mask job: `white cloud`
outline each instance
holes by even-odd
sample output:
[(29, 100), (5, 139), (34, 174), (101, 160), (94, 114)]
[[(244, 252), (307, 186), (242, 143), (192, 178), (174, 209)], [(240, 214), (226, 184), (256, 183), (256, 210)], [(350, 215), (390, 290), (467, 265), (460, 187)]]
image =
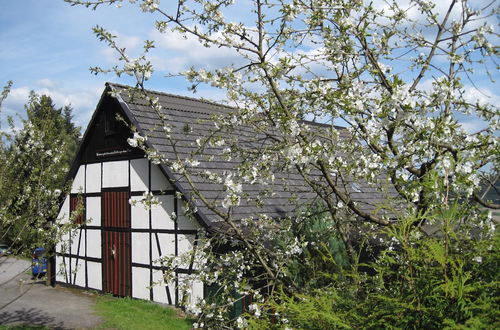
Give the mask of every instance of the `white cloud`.
[(467, 133), (472, 134), (476, 133), (488, 127), (488, 125), (484, 120), (480, 120), (480, 119), (475, 118), (473, 119), (469, 119), (465, 121), (461, 121), (459, 122), (462, 127)]
[(226, 97), (226, 92), (222, 90), (218, 89), (206, 89), (200, 88), (197, 92), (193, 94), (192, 92), (186, 93), (178, 93), (180, 94), (184, 94), (188, 97), (190, 97), (200, 99), (204, 99), (218, 103), (224, 104), (224, 102), (227, 98)]
[(101, 53), (106, 61), (107, 62), (113, 65), (115, 65), (119, 64), (119, 58), (118, 54), (114, 49), (110, 48), (106, 48), (102, 50)]
[(24, 86), (16, 88), (12, 88), (10, 93), (2, 107), (2, 127), (6, 129), (6, 116), (13, 116), (17, 124), (16, 116), (24, 117), (25, 113), (24, 106), (28, 101), (31, 90), (40, 95), (44, 94), (50, 96), (57, 108), (69, 105), (73, 108), (74, 122), (84, 130), (90, 119), (93, 111), (98, 101), (103, 90), (102, 86), (98, 87), (82, 88), (71, 88), (61, 87), (57, 82), (46, 79), (42, 79), (36, 83), (39, 86), (45, 83), (52, 86), (37, 88), (30, 88), (30, 86)]
[(477, 102), (482, 105), (487, 104), (496, 105), (500, 105), (500, 96), (487, 88), (479, 88), (479, 89), (469, 85), (465, 85), (465, 92), (464, 97), (468, 102), (473, 103)]
[[(500, 96), (489, 89), (484, 87), (479, 89), (469, 85), (465, 85), (465, 91), (464, 96), (465, 100), (473, 104), (478, 103), (481, 105), (489, 104), (497, 107), (500, 103)], [(486, 121), (478, 118), (474, 116), (469, 116), (469, 117), (459, 121), (463, 128), (469, 133), (475, 133), (480, 131), (488, 127), (490, 125)]]
[[(498, 106), (500, 103), (500, 96), (488, 88), (481, 86), (477, 88), (471, 85), (464, 85), (464, 94), (463, 96), (466, 101), (475, 104), (478, 102), (483, 105), (488, 104)], [(489, 124), (484, 120), (477, 117), (476, 114), (467, 115), (463, 114), (457, 114), (457, 120), (467, 132), (472, 134), (487, 128)], [(433, 89), (432, 82), (432, 78), (424, 81), (419, 85), (420, 89), (428, 92)]]
[[(154, 29), (149, 36), (156, 44), (159, 50), (167, 50), (166, 54), (157, 55), (160, 51), (156, 51), (150, 58), (154, 66), (158, 70), (172, 72), (177, 72), (185, 70), (191, 67), (202, 67), (206, 69), (212, 69), (225, 66), (242, 64), (244, 60), (237, 52), (231, 49), (220, 47), (222, 48), (212, 47), (208, 48), (203, 46), (195, 37), (189, 36), (185, 38), (178, 33), (172, 32), (161, 33)], [(219, 37), (219, 35), (214, 35), (214, 37)]]
[[(477, 102), (484, 104), (488, 103), (492, 105), (500, 105), (500, 96), (493, 91), (487, 87), (479, 85), (475, 87), (471, 85), (464, 85), (463, 87), (464, 93), (463, 97), (467, 101), (474, 104)], [(428, 92), (432, 91), (434, 88), (433, 84), (434, 79), (427, 79), (420, 82), (418, 89)]]
[(55, 87), (55, 82), (47, 78), (42, 79), (38, 80), (36, 84), (41, 87), (44, 88), (50, 88)]
[(11, 89), (9, 94), (3, 105), (7, 108), (15, 108), (19, 107), (22, 109), (23, 105), (27, 102), (30, 92), (30, 89), (27, 87), (22, 87), (18, 88), (13, 88)]
[(118, 35), (118, 39), (120, 43), (121, 46), (126, 48), (129, 49), (134, 49), (141, 43), (141, 39), (139, 37), (133, 36), (129, 36), (122, 34), (116, 34)]
[[(136, 36), (131, 36), (119, 33), (116, 31), (108, 31), (117, 37), (115, 40), (118, 47), (121, 48), (125, 48), (125, 51), (128, 55), (133, 56), (138, 52), (140, 43), (142, 42), (142, 39)], [(119, 64), (119, 59), (120, 55), (116, 50), (109, 47), (105, 47), (101, 52), (104, 56), (107, 62), (114, 65)]]

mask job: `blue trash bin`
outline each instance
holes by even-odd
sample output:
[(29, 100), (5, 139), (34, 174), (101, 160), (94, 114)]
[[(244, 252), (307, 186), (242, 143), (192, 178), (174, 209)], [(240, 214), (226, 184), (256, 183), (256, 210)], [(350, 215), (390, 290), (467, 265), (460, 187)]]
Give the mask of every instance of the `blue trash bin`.
[(39, 278), (44, 276), (46, 274), (47, 270), (47, 259), (45, 256), (45, 249), (43, 248), (36, 248), (33, 253), (32, 262), (32, 273), (33, 277)]

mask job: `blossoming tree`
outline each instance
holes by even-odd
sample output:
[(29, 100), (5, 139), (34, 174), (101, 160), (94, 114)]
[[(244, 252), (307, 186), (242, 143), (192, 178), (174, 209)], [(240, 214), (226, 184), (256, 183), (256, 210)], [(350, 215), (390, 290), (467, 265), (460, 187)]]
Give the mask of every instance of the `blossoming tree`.
[[(222, 138), (217, 134), (199, 139), (198, 146), (213, 144), (223, 147), (226, 157), (241, 159), (241, 164), (230, 173), (206, 173), (206, 178), (225, 184), (227, 196), (221, 203), (208, 206), (227, 223), (233, 236), (242, 242), (242, 249), (221, 256), (225, 269), (234, 269), (219, 286), (231, 302), (231, 292), (252, 293), (259, 298), (262, 291), (253, 290), (241, 274), (265, 274), (257, 280), (271, 292), (277, 282), (298, 289), (286, 269), (291, 254), (302, 254), (302, 249), (315, 241), (304, 239), (305, 235), (282, 235), (291, 232), (300, 217), (276, 227), (273, 220), (262, 217), (252, 229), (255, 234), (244, 233), (231, 217), (231, 208), (239, 204), (244, 195), (242, 183), (270, 183), (274, 180), (273, 169), (280, 167), (298, 173), (321, 201), (322, 210), (329, 215), (329, 228), (343, 244), (349, 256), (353, 258), (352, 233), (369, 233), (410, 215), (413, 219), (411, 228), (419, 229), (433, 220), (430, 214), (457, 201), (467, 205), (479, 204), (488, 208), (500, 207), (480, 198), (481, 178), (498, 169), (499, 159), (498, 139), (499, 117), (498, 107), (469, 96), (481, 94), (474, 78), (478, 75), (482, 85), (489, 70), (495, 75), (498, 50), (494, 43), (498, 40), (490, 20), (496, 13), (494, 3), (446, 0), (446, 6), (425, 0), (394, 1), (294, 0), (254, 0), (249, 2), (190, 0), (162, 3), (158, 0), (130, 1), (143, 11), (158, 14), (155, 26), (160, 33), (179, 33), (187, 37), (195, 37), (203, 46), (226, 49), (239, 55), (241, 62), (215, 69), (195, 68), (181, 73), (194, 85), (207, 84), (227, 91), (227, 102), (238, 112), (233, 116), (216, 118), (215, 132), (236, 132), (242, 125), (267, 138), (258, 149), (241, 148), (237, 141)], [(130, 58), (111, 33), (97, 26), (93, 31), (120, 54), (121, 65), (110, 70), (119, 75), (128, 74), (137, 77), (137, 87), (142, 90), (154, 70), (147, 56), (155, 42), (145, 41), (145, 54), (137, 58)], [(385, 194), (385, 203), (368, 212), (353, 197), (361, 188), (352, 183), (361, 182)], [(154, 154), (150, 158), (169, 164), (173, 170), (189, 179), (198, 164), (196, 157), (170, 159)], [(64, 0), (74, 5), (84, 5), (95, 9), (104, 4), (120, 5), (126, 0)], [(223, 318), (220, 310), (210, 312), (210, 305), (203, 315), (211, 319)], [(279, 237), (284, 245), (272, 250), (263, 246)], [(206, 272), (206, 281), (220, 280), (220, 271)], [(157, 100), (144, 93), (151, 106), (160, 113), (161, 107)], [(207, 265), (222, 264), (220, 259), (204, 254)], [(305, 120), (329, 124), (316, 129)], [(130, 142), (138, 146), (145, 137), (136, 136)], [(341, 135), (335, 125), (346, 126), (347, 135)], [(471, 128), (463, 123), (471, 120), (479, 124)], [(238, 20), (242, 11), (250, 13), (244, 19)], [(165, 122), (165, 134), (169, 137), (169, 126)], [(96, 67), (93, 72), (111, 71)], [(203, 202), (210, 204), (203, 196), (197, 196)]]

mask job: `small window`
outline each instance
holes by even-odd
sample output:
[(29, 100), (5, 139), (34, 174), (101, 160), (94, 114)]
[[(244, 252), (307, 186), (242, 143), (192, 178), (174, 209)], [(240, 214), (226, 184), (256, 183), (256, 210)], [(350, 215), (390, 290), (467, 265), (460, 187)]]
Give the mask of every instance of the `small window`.
[(105, 134), (106, 136), (115, 134), (117, 130), (117, 120), (115, 117), (115, 113), (113, 112), (108, 111), (105, 113), (104, 120), (104, 128)]

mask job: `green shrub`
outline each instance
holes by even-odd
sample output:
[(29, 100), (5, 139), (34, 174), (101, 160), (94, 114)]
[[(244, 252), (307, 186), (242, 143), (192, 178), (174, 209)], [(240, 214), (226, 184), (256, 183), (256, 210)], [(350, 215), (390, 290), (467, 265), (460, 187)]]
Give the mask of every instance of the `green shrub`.
[[(499, 236), (494, 230), (491, 221), (471, 212), (468, 218), (462, 212), (459, 204), (434, 212), (433, 216), (425, 216), (433, 235), (426, 234), (415, 224), (423, 219), (407, 219), (384, 231), (381, 237), (387, 238), (385, 247), (372, 261), (362, 264), (356, 263), (349, 267), (337, 267), (337, 274), (316, 274), (320, 278), (331, 277), (328, 286), (314, 289), (307, 289), (291, 294), (288, 288), (277, 289), (271, 297), (258, 308), (262, 311), (259, 318), (253, 313), (244, 315), (251, 329), (286, 328), (315, 329), (359, 328), (368, 329), (396, 328), (415, 329), (492, 329), (500, 327), (500, 314), (498, 308), (500, 301), (498, 269), (500, 265), (499, 251), (500, 241)], [(333, 257), (323, 258), (323, 262), (335, 262)]]

